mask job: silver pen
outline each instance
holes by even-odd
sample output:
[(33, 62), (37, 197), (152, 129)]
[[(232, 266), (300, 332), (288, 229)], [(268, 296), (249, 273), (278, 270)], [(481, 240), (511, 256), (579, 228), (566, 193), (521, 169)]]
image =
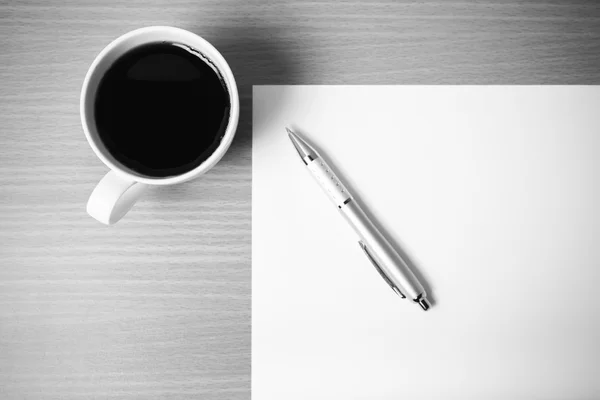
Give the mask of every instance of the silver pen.
[(424, 288), (399, 254), (369, 219), (355, 200), (318, 152), (304, 140), (288, 128), (286, 128), (290, 139), (307, 168), (358, 235), (360, 239), (359, 244), (366, 255), (389, 286), (402, 298), (408, 297), (421, 306), (423, 310), (427, 310), (431, 307)]

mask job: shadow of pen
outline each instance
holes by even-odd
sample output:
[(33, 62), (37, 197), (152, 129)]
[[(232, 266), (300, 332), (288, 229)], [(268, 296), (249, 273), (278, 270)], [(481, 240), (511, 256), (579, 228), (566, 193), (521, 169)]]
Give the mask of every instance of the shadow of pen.
[[(349, 181), (345, 179), (345, 176), (336, 165), (335, 160), (310, 139), (307, 140), (324, 159), (332, 170), (340, 179), (354, 199), (361, 207), (364, 213), (379, 231), (390, 243), (407, 265), (424, 288), (431, 306), (435, 307), (437, 303), (433, 289), (429, 282), (420, 268), (418, 268), (413, 259), (403, 248), (400, 244), (396, 242), (385, 228), (369, 210), (368, 204), (360, 197), (359, 192)], [(301, 129), (294, 125), (290, 125), (290, 129), (300, 134), (303, 138), (307, 137)]]

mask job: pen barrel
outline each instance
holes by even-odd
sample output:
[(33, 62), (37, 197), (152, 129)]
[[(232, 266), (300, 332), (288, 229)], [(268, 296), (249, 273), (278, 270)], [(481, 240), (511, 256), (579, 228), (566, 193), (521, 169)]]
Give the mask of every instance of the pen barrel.
[(381, 233), (366, 215), (356, 201), (350, 201), (340, 209), (346, 220), (351, 225), (362, 241), (367, 247), (371, 255), (389, 279), (395, 285), (409, 298), (414, 300), (426, 291), (406, 263), (390, 243)]
[(319, 185), (337, 207), (341, 208), (351, 197), (348, 191), (341, 181), (339, 180), (330, 167), (322, 158), (318, 157), (307, 164), (307, 167), (311, 173), (311, 174), (317, 181)]

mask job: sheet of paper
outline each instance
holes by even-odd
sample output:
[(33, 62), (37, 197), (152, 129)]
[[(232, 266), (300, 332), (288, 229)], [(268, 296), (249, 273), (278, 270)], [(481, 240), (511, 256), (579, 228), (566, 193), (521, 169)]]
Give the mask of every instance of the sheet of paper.
[[(600, 87), (471, 86), (255, 86), (253, 94), (252, 394), (253, 400), (298, 399), (552, 399), (600, 397), (600, 117)], [(305, 168), (284, 131), (288, 125), (318, 148), (354, 194), (408, 259), (430, 291), (435, 305), (427, 312), (394, 294), (363, 254), (356, 237)]]

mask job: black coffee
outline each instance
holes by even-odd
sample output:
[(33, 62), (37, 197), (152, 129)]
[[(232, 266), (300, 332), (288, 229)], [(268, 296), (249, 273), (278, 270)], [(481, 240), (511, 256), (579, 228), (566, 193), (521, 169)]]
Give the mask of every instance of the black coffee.
[(160, 42), (137, 47), (124, 54), (111, 66), (100, 82), (95, 99), (95, 120), (100, 138), (112, 156), (123, 165), (141, 174), (156, 177), (164, 177), (182, 174), (197, 167), (211, 155), (219, 145), (227, 127), (230, 110), (230, 104), (228, 90), (221, 78), (207, 59), (182, 45)]

